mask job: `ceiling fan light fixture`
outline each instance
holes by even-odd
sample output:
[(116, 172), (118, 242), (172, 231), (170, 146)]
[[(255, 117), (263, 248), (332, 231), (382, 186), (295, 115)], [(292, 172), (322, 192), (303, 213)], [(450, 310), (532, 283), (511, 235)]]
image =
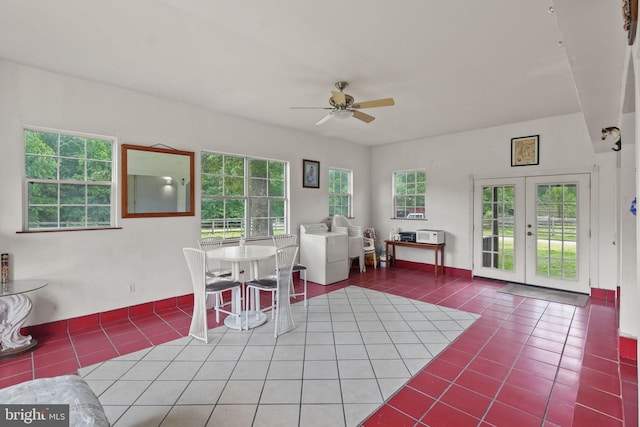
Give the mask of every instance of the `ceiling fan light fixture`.
[(394, 98), (385, 98), (366, 101), (356, 103), (354, 97), (342, 91), (347, 86), (346, 82), (340, 81), (335, 84), (338, 90), (331, 90), (332, 95), (329, 99), (329, 107), (289, 107), (295, 109), (316, 109), (329, 110), (327, 115), (319, 120), (315, 125), (320, 125), (333, 118), (340, 119), (347, 119), (352, 117), (365, 123), (370, 123), (376, 118), (359, 110), (377, 107), (386, 107), (395, 105)]
[(351, 117), (352, 117), (353, 113), (351, 110), (343, 109), (339, 110), (336, 110), (331, 113), (333, 117), (340, 119), (347, 119)]

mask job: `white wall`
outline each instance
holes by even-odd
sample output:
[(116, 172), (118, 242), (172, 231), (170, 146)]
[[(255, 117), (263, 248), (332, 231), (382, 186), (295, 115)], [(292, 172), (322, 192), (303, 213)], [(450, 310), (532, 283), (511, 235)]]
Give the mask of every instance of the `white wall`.
[(620, 153), (619, 170), (620, 182), (619, 189), (620, 211), (619, 218), (620, 236), (619, 240), (620, 264), (620, 324), (619, 329), (620, 335), (637, 339), (640, 332), (640, 318), (637, 303), (639, 299), (636, 276), (637, 272), (637, 249), (636, 226), (637, 216), (633, 216), (629, 209), (632, 201), (636, 195), (635, 169), (636, 165), (635, 126), (635, 121), (633, 115), (625, 115), (621, 130), (623, 137), (623, 147)]
[[(50, 280), (48, 288), (30, 294), (36, 307), (27, 324), (49, 322), (189, 293), (190, 285), (181, 252), (183, 246), (194, 246), (199, 234), (199, 198), (195, 217), (136, 219), (119, 219), (120, 230), (15, 234), (21, 229), (24, 150), (21, 126), (29, 125), (115, 136), (123, 143), (146, 145), (160, 143), (198, 153), (204, 149), (291, 161), (291, 228), (296, 234), (301, 223), (322, 221), (327, 215), (326, 173), (329, 166), (354, 170), (354, 223), (376, 228), (381, 241), (392, 227), (444, 229), (448, 232), (445, 265), (471, 271), (472, 255), (472, 176), (481, 178), (518, 175), (538, 175), (572, 172), (592, 172), (595, 180), (592, 220), (592, 286), (614, 290), (617, 285), (616, 231), (616, 169), (614, 152), (595, 155), (580, 115), (571, 115), (370, 148), (258, 123), (126, 90), (0, 61), (0, 238), (0, 252), (11, 253), (13, 279), (38, 277)], [(427, 168), (427, 221), (391, 220), (391, 178), (394, 170)], [(510, 168), (510, 138), (540, 134), (540, 166)], [(301, 185), (301, 162), (303, 158), (321, 161), (321, 189), (303, 189)], [(408, 250), (401, 258), (421, 262), (433, 262), (433, 254)], [(136, 283), (136, 293), (128, 293), (129, 283)]]
[[(291, 166), (291, 231), (297, 234), (301, 223), (321, 222), (328, 214), (327, 167), (352, 168), (356, 177), (370, 177), (370, 148), (258, 123), (126, 90), (0, 61), (0, 214), (0, 252), (11, 254), (12, 279), (41, 278), (49, 280), (48, 287), (30, 294), (35, 307), (26, 324), (37, 324), (99, 312), (189, 293), (191, 286), (181, 248), (195, 245), (199, 235), (199, 198), (196, 198), (196, 217), (119, 219), (122, 229), (93, 231), (35, 233), (20, 233), (22, 221), (24, 158), (22, 127), (28, 125), (119, 137), (119, 143), (146, 145), (161, 143), (180, 149), (196, 152), (196, 177), (199, 175), (199, 152), (204, 149), (289, 161)], [(370, 180), (355, 178), (354, 183), (355, 223), (370, 226)], [(302, 158), (320, 161), (321, 167), (321, 189), (303, 189), (301, 183)], [(135, 283), (136, 292), (128, 293), (129, 283)]]
[[(373, 190), (372, 195), (372, 219), (381, 237), (386, 237), (392, 227), (410, 230), (421, 228), (442, 229), (446, 231), (445, 266), (472, 271), (472, 177), (480, 178), (552, 174), (574, 172), (590, 172), (596, 185), (592, 190), (592, 212), (591, 270), (592, 286), (615, 290), (617, 283), (617, 263), (615, 241), (615, 153), (595, 154), (581, 115), (575, 114), (462, 133), (376, 147), (372, 151)], [(425, 221), (390, 219), (392, 215), (392, 198), (391, 179), (394, 171), (427, 168), (427, 212)], [(511, 167), (510, 138), (540, 134), (540, 161), (538, 166)], [(417, 262), (433, 262), (433, 253), (400, 247), (399, 258)]]
[[(636, 71), (640, 69), (639, 64), (638, 44), (636, 41), (630, 50), (628, 58), (629, 62), (628, 73), (632, 73), (631, 78), (625, 76), (624, 80), (627, 84), (626, 91), (633, 93), (633, 104), (630, 110), (633, 111), (633, 120), (628, 120), (624, 122), (626, 131), (627, 126), (633, 126), (635, 132), (632, 140), (635, 146), (635, 160), (634, 173), (635, 187), (636, 191), (640, 188), (640, 174), (637, 167), (640, 166), (640, 149), (638, 149), (640, 134), (640, 119), (638, 118), (640, 98), (640, 77)], [(640, 215), (636, 215), (635, 220), (636, 251), (635, 258), (627, 260), (636, 266), (635, 283), (635, 289), (630, 292), (629, 301), (625, 301), (625, 306), (630, 310), (626, 310), (623, 318), (621, 309), (620, 335), (627, 335), (636, 338), (636, 362), (640, 354), (640, 348), (637, 343), (640, 320), (640, 310), (637, 309), (640, 304), (640, 268), (638, 260), (638, 253), (640, 253), (640, 228), (638, 224), (640, 220)], [(637, 379), (640, 380), (640, 370), (637, 373)], [(633, 331), (635, 329), (636, 333), (634, 336), (632, 332), (627, 334), (628, 331)], [(640, 381), (638, 381), (638, 390), (640, 393)], [(640, 417), (640, 408), (638, 408), (638, 413)], [(633, 193), (637, 196), (637, 192)]]

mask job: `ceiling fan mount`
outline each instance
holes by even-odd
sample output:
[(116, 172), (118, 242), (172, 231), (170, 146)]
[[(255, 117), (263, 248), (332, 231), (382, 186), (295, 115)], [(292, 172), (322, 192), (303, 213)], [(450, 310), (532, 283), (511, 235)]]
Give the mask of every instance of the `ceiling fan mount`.
[(335, 83), (335, 87), (340, 91), (342, 92), (348, 85), (348, 82), (343, 81), (339, 81)]
[(348, 86), (348, 82), (343, 81), (339, 81), (334, 84), (338, 91), (332, 90), (332, 95), (329, 101), (330, 107), (290, 107), (294, 109), (324, 109), (331, 110), (328, 114), (317, 122), (316, 125), (320, 125), (332, 118), (337, 118), (344, 119), (352, 117), (367, 123), (369, 123), (376, 118), (360, 111), (358, 109), (388, 106), (396, 105), (393, 98), (386, 98), (356, 103), (353, 96), (344, 93), (344, 89)]

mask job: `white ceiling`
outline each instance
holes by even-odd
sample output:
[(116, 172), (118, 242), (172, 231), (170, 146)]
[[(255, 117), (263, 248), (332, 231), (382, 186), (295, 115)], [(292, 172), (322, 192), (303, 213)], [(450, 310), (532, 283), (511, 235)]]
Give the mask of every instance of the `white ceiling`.
[[(368, 145), (375, 145), (452, 133), (583, 111), (593, 137), (599, 137), (599, 128), (618, 124), (626, 42), (619, 2), (596, 0), (406, 0), (394, 2), (386, 0), (315, 1), (287, 0), (264, 1), (160, 0), (0, 0), (0, 58), (65, 74), (147, 93), (263, 122)], [(363, 110), (377, 119), (368, 125), (355, 119), (329, 121), (319, 127), (314, 124), (327, 113), (323, 110), (290, 110), (291, 106), (326, 107), (337, 80), (350, 82), (346, 90), (357, 102), (393, 96), (396, 106)], [(556, 13), (549, 13), (549, 6), (555, 6)]]

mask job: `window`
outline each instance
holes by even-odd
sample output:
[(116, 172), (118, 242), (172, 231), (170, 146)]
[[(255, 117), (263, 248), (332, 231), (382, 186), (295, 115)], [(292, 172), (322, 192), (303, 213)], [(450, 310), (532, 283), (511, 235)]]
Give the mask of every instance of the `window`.
[(402, 171), (394, 173), (394, 218), (420, 219), (424, 218), (425, 212), (426, 178), (426, 174), (425, 170), (415, 170), (411, 171)]
[(26, 209), (24, 229), (28, 231), (59, 229), (80, 229), (114, 227), (114, 172), (113, 157), (115, 138), (73, 133), (64, 133), (30, 129), (25, 129), (25, 191)]
[(352, 216), (351, 208), (352, 204), (352, 172), (348, 170), (336, 169), (329, 169), (329, 216), (331, 217), (336, 214), (339, 214), (348, 217)]
[(276, 234), (283, 234), (287, 232), (287, 162), (261, 159), (207, 152), (201, 152), (201, 237), (214, 236), (225, 238), (254, 237), (266, 237)]

